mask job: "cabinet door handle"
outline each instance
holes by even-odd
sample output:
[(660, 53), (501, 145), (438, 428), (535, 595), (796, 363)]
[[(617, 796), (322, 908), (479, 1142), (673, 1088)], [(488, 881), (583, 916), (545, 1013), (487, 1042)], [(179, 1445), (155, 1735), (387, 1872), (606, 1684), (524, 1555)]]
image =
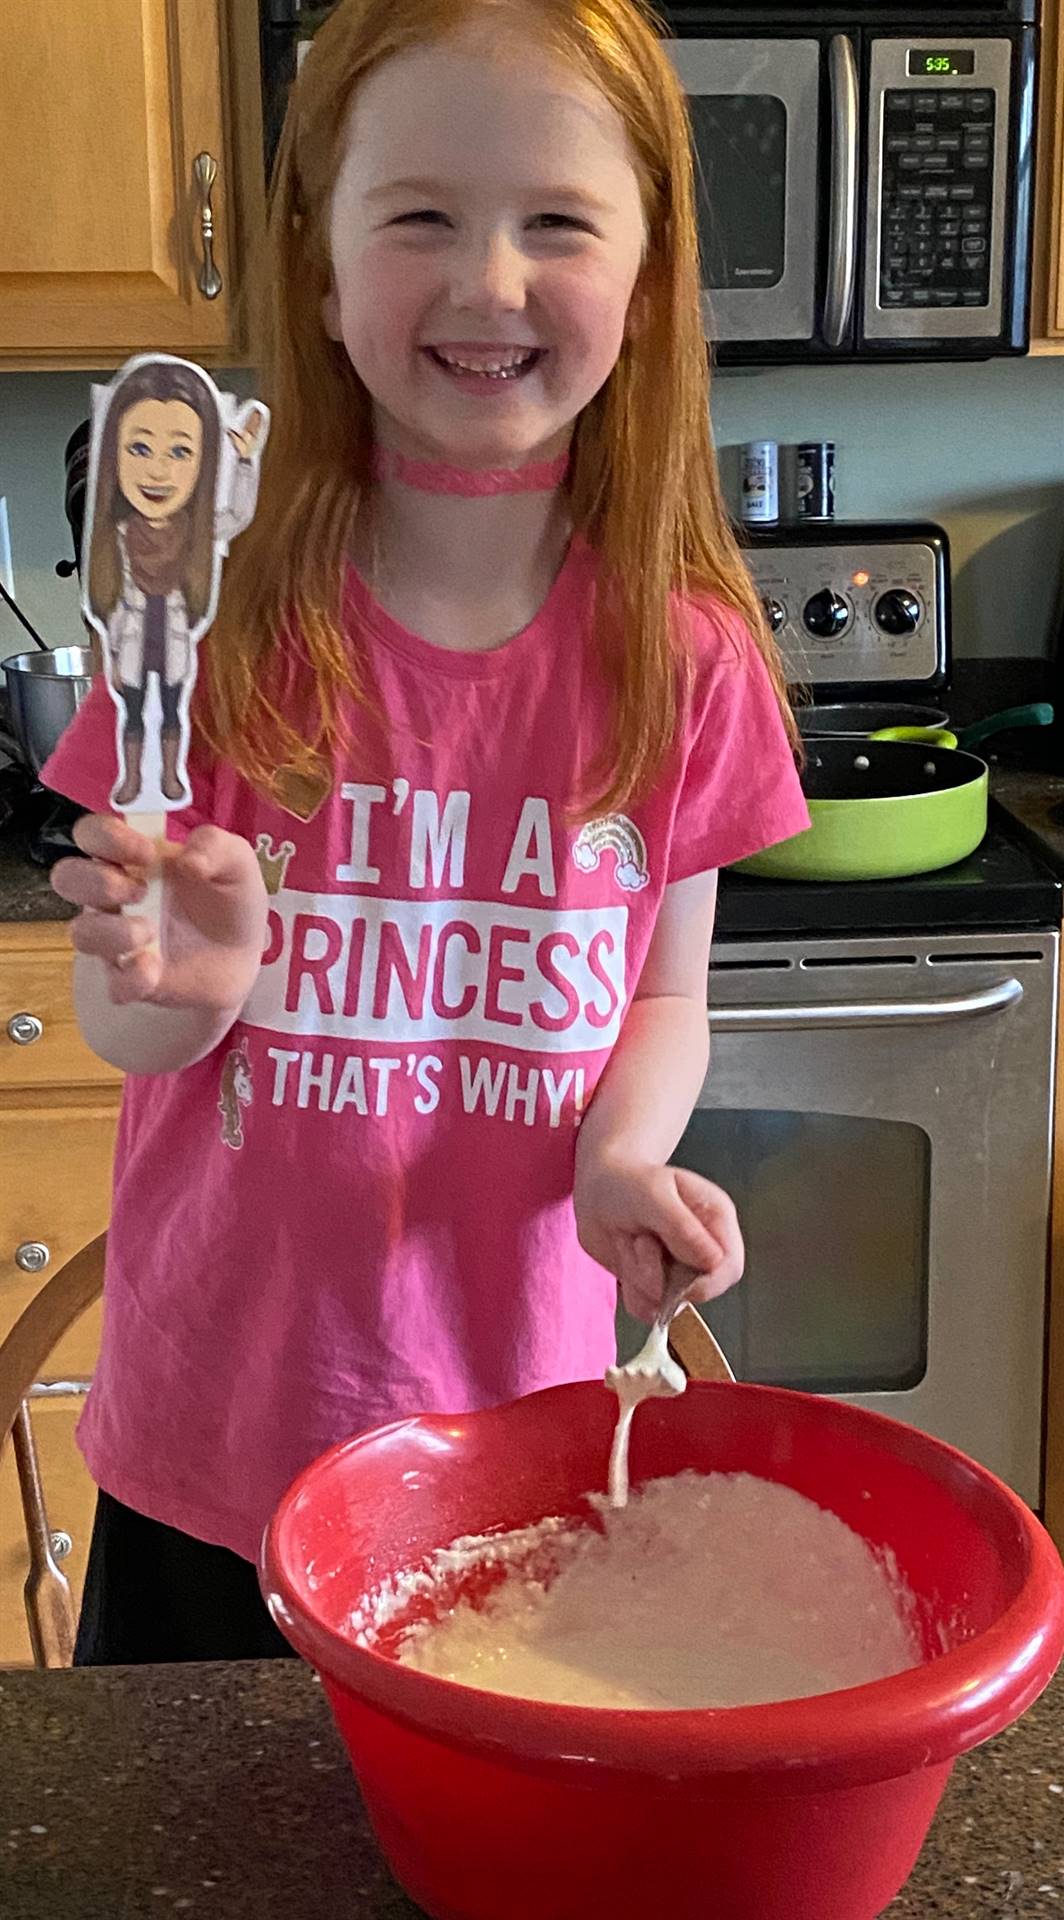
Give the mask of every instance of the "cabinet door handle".
[(31, 1274), (37, 1274), (44, 1271), (50, 1263), (51, 1257), (50, 1249), (44, 1243), (30, 1242), (23, 1243), (17, 1247), (15, 1254), (15, 1263), (21, 1271)]
[(218, 172), (217, 162), (209, 152), (203, 151), (196, 156), (193, 165), (193, 174), (199, 196), (199, 233), (202, 249), (202, 263), (197, 278), (198, 289), (206, 300), (213, 300), (222, 291), (223, 281), (214, 258), (214, 222), (211, 196)]
[(36, 1016), (27, 1012), (18, 1012), (7, 1021), (7, 1033), (10, 1040), (18, 1046), (29, 1046), (41, 1038), (44, 1030), (42, 1021)]

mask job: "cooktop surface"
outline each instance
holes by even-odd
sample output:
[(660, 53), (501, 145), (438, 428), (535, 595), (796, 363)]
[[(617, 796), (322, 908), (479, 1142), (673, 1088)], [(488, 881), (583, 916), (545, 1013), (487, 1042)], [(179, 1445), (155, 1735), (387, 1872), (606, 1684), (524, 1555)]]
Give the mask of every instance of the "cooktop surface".
[(727, 873), (721, 876), (716, 929), (717, 938), (763, 935), (848, 933), (852, 932), (1028, 928), (1060, 925), (1062, 909), (1062, 883), (1046, 863), (1016, 836), (1001, 811), (992, 802), (990, 826), (982, 846), (967, 859), (939, 872), (900, 879), (825, 883), (767, 880)]

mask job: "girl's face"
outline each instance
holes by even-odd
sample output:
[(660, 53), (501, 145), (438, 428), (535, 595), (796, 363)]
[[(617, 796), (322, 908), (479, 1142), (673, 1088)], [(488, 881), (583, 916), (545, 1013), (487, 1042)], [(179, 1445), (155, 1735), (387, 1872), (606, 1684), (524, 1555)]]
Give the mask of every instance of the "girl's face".
[(468, 465), (510, 465), (563, 450), (576, 417), (605, 381), (616, 363), (643, 252), (644, 227), (638, 182), (622, 122), (605, 97), (553, 57), (512, 36), (491, 47), (468, 34), (393, 57), (371, 74), (356, 96), (331, 207), (329, 233), (334, 285), (323, 306), (326, 329), (345, 349), (373, 400), (379, 440), (408, 455)]
[(170, 518), (188, 503), (195, 489), (202, 463), (202, 423), (196, 411), (184, 401), (147, 399), (128, 407), (120, 419), (117, 447), (118, 485), (126, 501), (150, 522), (162, 522)]

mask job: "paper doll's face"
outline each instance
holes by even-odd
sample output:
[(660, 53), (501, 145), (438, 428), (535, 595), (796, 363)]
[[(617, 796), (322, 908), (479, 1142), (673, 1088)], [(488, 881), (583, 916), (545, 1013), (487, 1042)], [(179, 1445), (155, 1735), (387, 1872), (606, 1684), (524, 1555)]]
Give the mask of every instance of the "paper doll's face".
[(147, 399), (128, 406), (120, 421), (117, 454), (119, 488), (126, 501), (150, 522), (161, 523), (172, 517), (188, 503), (195, 489), (202, 465), (202, 423), (196, 411), (184, 401)]

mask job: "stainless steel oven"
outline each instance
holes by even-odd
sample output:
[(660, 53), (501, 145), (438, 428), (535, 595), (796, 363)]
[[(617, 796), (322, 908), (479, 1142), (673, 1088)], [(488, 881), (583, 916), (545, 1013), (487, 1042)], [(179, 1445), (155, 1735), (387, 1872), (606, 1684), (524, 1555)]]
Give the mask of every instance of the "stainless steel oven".
[(879, 0), (810, 7), (772, 0), (766, 5), (673, 5), (667, 9), (670, 51), (688, 95), (696, 157), (707, 332), (723, 360), (964, 357), (1025, 350), (1027, 342), (1037, 32), (1034, 0), (935, 0), (924, 6)]
[[(838, 1395), (914, 1424), (973, 1454), (1035, 1505), (1040, 1499), (1046, 1276), (1058, 935), (1015, 932), (721, 942), (715, 951), (711, 982), (712, 1069), (675, 1159), (722, 1184), (736, 1199), (749, 1251), (746, 1280), (706, 1314), (740, 1378)], [(630, 1322), (620, 1330), (624, 1349), (635, 1331)]]

